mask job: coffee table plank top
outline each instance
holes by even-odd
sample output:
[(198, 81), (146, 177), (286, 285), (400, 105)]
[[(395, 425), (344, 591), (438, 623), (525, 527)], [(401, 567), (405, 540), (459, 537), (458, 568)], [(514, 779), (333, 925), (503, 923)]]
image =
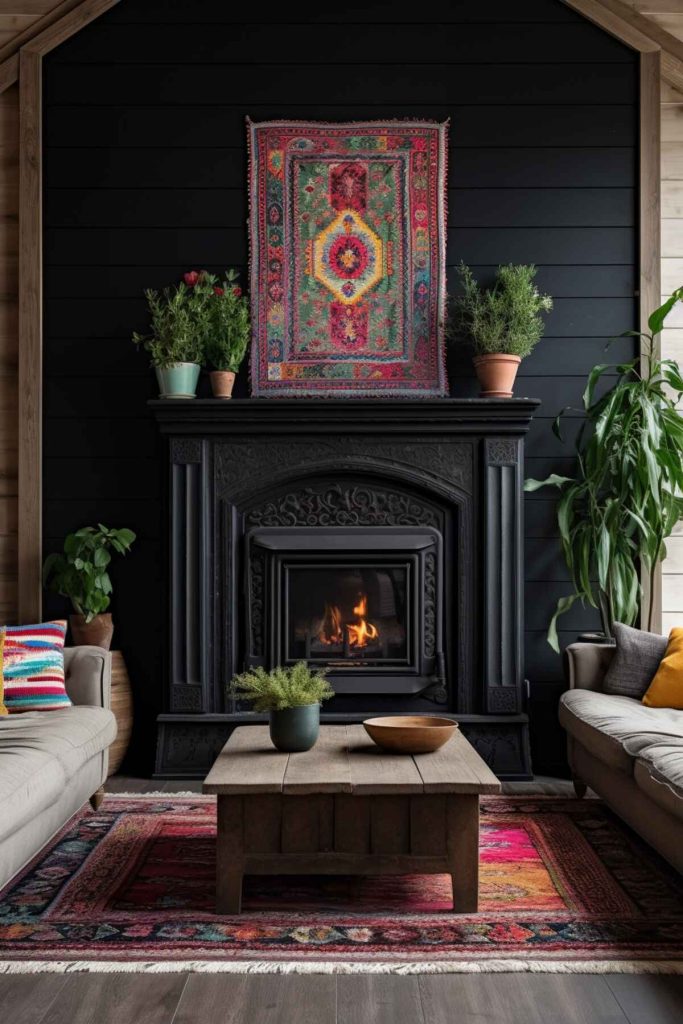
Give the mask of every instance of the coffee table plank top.
[(284, 780), (290, 754), (276, 751), (270, 740), (268, 727), (263, 726), (236, 728), (219, 754), (203, 783), (203, 792), (226, 794), (255, 793), (282, 793)]
[(300, 753), (290, 754), (284, 781), (283, 792), (301, 795), (319, 793), (353, 793), (346, 725), (333, 725), (322, 728), (317, 743), (311, 750)]
[[(461, 732), (457, 730), (449, 741), (438, 750), (428, 754), (415, 755), (413, 759), (422, 779), (425, 793), (497, 794), (501, 792), (501, 785), (498, 779)], [(457, 781), (454, 781), (454, 770), (457, 763)]]
[(311, 751), (292, 754), (280, 753), (272, 747), (267, 726), (245, 726), (235, 729), (204, 781), (203, 792), (224, 795), (245, 795), (255, 793), (283, 793), (289, 795), (302, 795), (319, 793), (390, 794), (433, 793), (488, 794), (501, 792), (500, 782), (459, 731), (438, 752), (422, 755), (393, 755), (378, 748), (360, 725), (321, 726), (319, 741)]

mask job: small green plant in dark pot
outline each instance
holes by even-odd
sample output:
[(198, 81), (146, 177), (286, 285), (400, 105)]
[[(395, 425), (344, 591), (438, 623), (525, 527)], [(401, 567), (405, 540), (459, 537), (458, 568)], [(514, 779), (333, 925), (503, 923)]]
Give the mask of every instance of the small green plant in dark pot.
[(270, 712), (270, 736), (275, 748), (285, 752), (299, 752), (311, 749), (318, 740), (321, 702), (333, 696), (333, 691), (321, 670), (311, 670), (306, 662), (302, 661), (289, 668), (277, 667), (269, 671), (260, 666), (233, 678), (230, 691), (235, 698), (250, 701), (256, 712)]

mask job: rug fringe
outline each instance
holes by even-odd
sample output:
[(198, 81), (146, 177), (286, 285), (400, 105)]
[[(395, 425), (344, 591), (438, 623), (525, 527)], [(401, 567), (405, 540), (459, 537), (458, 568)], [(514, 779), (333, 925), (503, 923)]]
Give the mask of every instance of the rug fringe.
[(105, 792), (105, 798), (111, 798), (116, 799), (123, 798), (128, 799), (158, 797), (163, 797), (171, 800), (178, 797), (189, 798), (200, 798), (208, 800), (215, 800), (215, 796), (194, 791), (185, 791), (181, 790), (170, 792), (160, 791), (136, 792), (115, 792), (109, 791)]
[(490, 960), (393, 963), (389, 962), (331, 962), (321, 961), (299, 962), (273, 961), (206, 961), (198, 960), (174, 961), (0, 961), (0, 974), (75, 973), (172, 973), (280, 974), (387, 974), (398, 975), (514, 973), (553, 974), (640, 974), (683, 975), (683, 961), (552, 961), (533, 961), (492, 959)]

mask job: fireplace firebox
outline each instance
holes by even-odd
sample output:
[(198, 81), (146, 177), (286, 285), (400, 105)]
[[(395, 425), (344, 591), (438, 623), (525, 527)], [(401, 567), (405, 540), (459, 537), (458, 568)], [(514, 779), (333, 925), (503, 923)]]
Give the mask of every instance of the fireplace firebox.
[[(268, 528), (253, 529), (246, 536), (247, 572), (246, 628), (248, 665), (290, 665), (302, 660), (325, 670), (336, 694), (366, 696), (370, 708), (375, 697), (394, 698), (445, 689), (444, 660), (441, 636), (441, 588), (442, 568), (440, 532), (431, 527), (377, 528), (311, 527)], [(252, 616), (254, 572), (268, 595), (263, 615)]]
[(326, 670), (335, 694), (322, 711), (323, 722), (356, 721), (380, 713), (444, 712), (452, 715), (483, 757), (502, 776), (522, 778), (530, 774), (523, 649), (523, 440), (538, 402), (531, 399), (234, 400), (158, 401), (149, 403), (168, 442), (169, 603), (166, 707), (158, 719), (157, 770), (158, 777), (202, 777), (235, 726), (264, 720), (233, 695), (229, 685), (234, 675), (251, 666), (291, 665), (301, 660)]

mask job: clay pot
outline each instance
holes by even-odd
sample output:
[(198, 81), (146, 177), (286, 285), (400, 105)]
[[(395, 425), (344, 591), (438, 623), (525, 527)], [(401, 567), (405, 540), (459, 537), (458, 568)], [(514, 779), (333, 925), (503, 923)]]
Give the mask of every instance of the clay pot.
[(114, 631), (111, 613), (104, 613), (95, 616), (90, 623), (86, 623), (84, 615), (72, 614), (69, 619), (72, 639), (74, 646), (88, 645), (97, 646), (109, 651)]
[(518, 355), (502, 354), (490, 354), (474, 357), (473, 362), (480, 384), (482, 397), (511, 398), (513, 393), (512, 389), (521, 359)]
[(214, 397), (222, 399), (231, 399), (236, 375), (235, 372), (219, 370), (210, 371), (211, 384)]

